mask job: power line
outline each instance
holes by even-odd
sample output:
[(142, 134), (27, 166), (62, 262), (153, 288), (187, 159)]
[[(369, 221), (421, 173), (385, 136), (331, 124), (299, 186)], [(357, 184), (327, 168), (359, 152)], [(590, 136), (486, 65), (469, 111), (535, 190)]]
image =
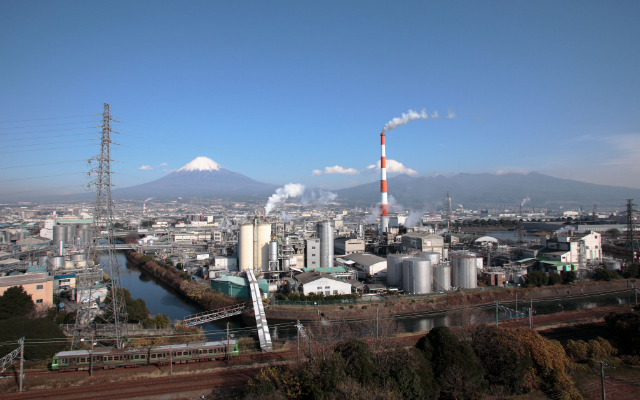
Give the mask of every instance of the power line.
[(54, 148), (37, 149), (27, 150), (14, 151), (4, 152), (1, 154), (8, 153), (18, 153), (27, 152), (40, 151), (44, 151), (60, 149), (64, 149), (80, 147), (84, 147), (95, 146), (92, 144), (88, 145), (70, 146), (69, 146)]
[(35, 164), (19, 166), (4, 167), (0, 167), (0, 169), (6, 169), (21, 168), (37, 166), (51, 165), (58, 164), (75, 162), (86, 161), (86, 159), (80, 159), (82, 160), (77, 160), (65, 161), (49, 163)]
[(90, 133), (82, 133), (63, 135), (44, 136), (27, 138), (11, 139), (3, 139), (3, 141), (23, 141), (37, 139), (44, 139), (60, 137), (80, 136), (83, 135), (94, 135), (97, 133), (93, 132), (88, 132)]
[(4, 148), (26, 147), (34, 146), (53, 145), (69, 143), (74, 143), (90, 141), (94, 140), (96, 139), (83, 139), (81, 140), (68, 141), (58, 142), (41, 143), (33, 144), (18, 145), (12, 146), (5, 146)]
[(87, 115), (72, 116), (64, 117), (53, 117), (49, 118), (33, 119), (18, 120), (6, 121), (0, 121), (0, 123), (6, 123), (23, 122), (34, 121), (49, 120), (58, 119), (77, 118), (84, 117), (97, 116), (101, 114), (89, 114)]
[(58, 124), (54, 124), (34, 125), (25, 126), (13, 127), (4, 127), (0, 128), (0, 129), (4, 130), (9, 129), (16, 129), (29, 128), (40, 127), (55, 126), (59, 126), (75, 124), (86, 123), (93, 123), (98, 121), (81, 121), (79, 122), (71, 122)]
[(11, 135), (18, 135), (34, 133), (56, 132), (61, 131), (75, 130), (82, 129), (86, 129), (99, 128), (99, 126), (90, 126), (88, 127), (82, 127), (70, 128), (60, 129), (46, 130), (42, 130), (26, 132), (3, 133), (0, 133), (0, 135), (4, 136)]
[(32, 177), (22, 178), (12, 179), (0, 181), (1, 182), (6, 182), (22, 180), (33, 179), (49, 178), (52, 177), (65, 176), (79, 174), (83, 174), (86, 172), (75, 172), (73, 173), (61, 174), (57, 175), (53, 175), (37, 177)]

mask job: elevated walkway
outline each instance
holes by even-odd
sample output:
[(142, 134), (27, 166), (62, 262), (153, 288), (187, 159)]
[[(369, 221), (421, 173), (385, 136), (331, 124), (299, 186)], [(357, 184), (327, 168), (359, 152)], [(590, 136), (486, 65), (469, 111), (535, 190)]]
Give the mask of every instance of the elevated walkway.
[(251, 310), (251, 307), (247, 303), (243, 303), (223, 308), (187, 316), (180, 323), (181, 325), (190, 326), (194, 326), (216, 320), (238, 315)]
[(272, 352), (273, 350), (271, 336), (268, 329), (267, 321), (257, 280), (253, 271), (248, 269), (246, 272), (250, 288), (257, 328), (258, 328), (258, 334), (260, 341), (260, 346), (263, 352)]

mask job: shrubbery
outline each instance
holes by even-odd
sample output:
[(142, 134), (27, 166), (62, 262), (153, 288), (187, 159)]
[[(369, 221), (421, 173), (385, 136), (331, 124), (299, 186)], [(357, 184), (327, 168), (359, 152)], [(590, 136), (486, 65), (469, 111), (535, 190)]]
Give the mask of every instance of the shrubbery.
[(31, 295), (27, 294), (22, 286), (16, 286), (6, 289), (4, 293), (0, 298), (0, 321), (14, 317), (25, 316), (33, 309), (35, 305)]
[(619, 276), (617, 272), (608, 270), (609, 269), (601, 268), (596, 268), (594, 271), (594, 279), (600, 281), (608, 281), (619, 278)]
[(546, 274), (540, 271), (535, 271), (528, 273), (525, 277), (525, 285), (528, 287), (540, 287), (548, 284), (548, 278)]
[[(20, 316), (5, 320), (0, 323), (0, 343), (6, 343), (0, 347), (0, 353), (3, 356), (14, 350), (18, 347), (17, 340), (24, 336), (27, 341), (37, 339), (48, 339), (44, 343), (36, 344), (30, 344), (24, 347), (25, 355), (25, 359), (30, 360), (42, 360), (50, 358), (56, 353), (63, 350), (67, 344), (65, 335), (57, 324), (53, 321), (47, 318), (30, 319)], [(54, 342), (55, 338), (59, 341)], [(7, 345), (6, 342), (12, 342)]]
[(627, 313), (613, 313), (606, 316), (605, 319), (610, 342), (620, 351), (620, 354), (634, 356), (640, 356), (640, 314), (633, 312)]

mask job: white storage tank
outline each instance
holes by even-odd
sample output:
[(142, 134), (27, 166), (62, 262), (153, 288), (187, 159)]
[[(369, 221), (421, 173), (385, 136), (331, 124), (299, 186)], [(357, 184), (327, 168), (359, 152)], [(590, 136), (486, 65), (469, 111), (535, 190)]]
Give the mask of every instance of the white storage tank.
[(432, 274), (433, 274), (430, 261), (419, 258), (407, 258), (402, 260), (403, 266), (403, 289), (406, 294), (426, 294), (431, 293), (432, 285)]
[(316, 228), (317, 236), (320, 240), (320, 267), (324, 268), (333, 267), (334, 245), (334, 237), (333, 228), (330, 221), (322, 221), (318, 222)]
[(450, 252), (451, 268), (451, 284), (455, 287), (470, 289), (477, 288), (477, 257), (475, 253), (464, 251)]
[(73, 241), (75, 234), (76, 236), (76, 225), (67, 225), (67, 233), (65, 241), (65, 243), (69, 244), (73, 244), (75, 242)]
[(481, 276), (482, 273), (484, 268), (483, 259), (483, 257), (477, 257), (476, 260), (477, 275), (480, 276)]
[(433, 266), (433, 286), (435, 291), (447, 291), (451, 289), (451, 267), (448, 265), (441, 264)]
[(65, 267), (65, 262), (64, 257), (60, 256), (54, 256), (49, 259), (49, 262), (52, 267), (56, 269), (63, 268)]
[(278, 242), (274, 240), (272, 240), (269, 244), (269, 260), (270, 262), (274, 262), (278, 260)]
[(603, 263), (605, 268), (612, 271), (621, 270), (621, 264), (619, 260), (604, 260)]
[(404, 259), (412, 257), (406, 254), (389, 254), (387, 257), (387, 276), (386, 278), (388, 286), (399, 288), (403, 286), (402, 271), (402, 263)]
[(258, 255), (257, 259), (259, 271), (268, 271), (269, 259), (269, 244), (271, 237), (271, 225), (267, 223), (258, 224), (257, 229), (257, 243)]
[(53, 228), (53, 245), (55, 248), (59, 248), (60, 241), (66, 243), (67, 239), (67, 226), (59, 225), (54, 225)]
[(436, 265), (440, 263), (441, 257), (440, 253), (434, 252), (421, 252), (420, 254), (420, 258), (426, 259), (430, 261), (432, 265)]
[(244, 271), (253, 268), (253, 224), (249, 223), (240, 226), (239, 237), (239, 248), (238, 252), (239, 256), (239, 265), (238, 267), (239, 271)]

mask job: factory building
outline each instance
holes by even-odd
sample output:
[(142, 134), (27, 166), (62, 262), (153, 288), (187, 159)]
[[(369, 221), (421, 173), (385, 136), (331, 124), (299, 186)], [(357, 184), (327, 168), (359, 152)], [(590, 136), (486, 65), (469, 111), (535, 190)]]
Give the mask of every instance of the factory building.
[(48, 276), (47, 272), (40, 272), (36, 273), (0, 277), (0, 295), (3, 295), (6, 290), (14, 286), (22, 286), (27, 294), (31, 295), (33, 302), (37, 305), (41, 305), (49, 307), (53, 304), (53, 277)]
[(306, 295), (311, 293), (327, 295), (342, 295), (351, 294), (351, 284), (345, 281), (334, 278), (333, 276), (315, 271), (310, 271), (294, 276), (295, 287), (289, 287), (290, 291), (302, 293)]
[(441, 236), (425, 232), (410, 232), (403, 235), (401, 243), (403, 253), (416, 252), (433, 252), (438, 253), (442, 256), (444, 256), (444, 238)]
[(306, 239), (305, 254), (305, 264), (307, 268), (320, 268), (320, 239), (316, 238)]
[(597, 232), (590, 232), (585, 234), (558, 236), (552, 239), (542, 238), (540, 245), (532, 246), (523, 250), (523, 255), (525, 258), (534, 258), (549, 270), (554, 270), (559, 272), (566, 271), (576, 271), (581, 263), (585, 263), (590, 261), (599, 262), (602, 260), (602, 255), (601, 234)]
[(350, 238), (344, 237), (339, 237), (334, 240), (334, 249), (335, 255), (349, 255), (355, 253), (363, 253), (365, 249), (365, 241), (361, 239)]
[(387, 270), (387, 259), (370, 254), (355, 253), (341, 258), (344, 260), (353, 262), (352, 266), (358, 271), (358, 277), (363, 279), (369, 276), (376, 278), (386, 278)]
[[(211, 288), (219, 292), (232, 297), (238, 297), (246, 299), (251, 299), (250, 289), (248, 281), (246, 278), (242, 277), (227, 275), (221, 275), (223, 276), (211, 280)], [(269, 286), (266, 280), (261, 278), (257, 279), (259, 288), (262, 292), (264, 296), (268, 296), (269, 290)]]

